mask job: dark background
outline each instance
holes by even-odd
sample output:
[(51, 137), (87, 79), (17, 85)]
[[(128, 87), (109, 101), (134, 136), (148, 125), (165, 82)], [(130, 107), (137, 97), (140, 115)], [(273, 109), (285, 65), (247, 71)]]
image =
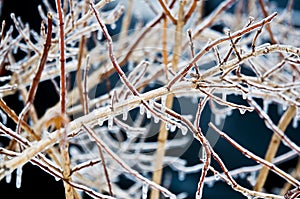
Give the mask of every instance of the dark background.
[[(64, 189), (61, 181), (55, 181), (55, 179), (41, 170), (37, 167), (27, 163), (23, 168), (22, 188), (16, 189), (15, 184), (15, 172), (13, 173), (11, 183), (6, 183), (4, 179), (0, 183), (0, 190), (1, 198), (55, 198), (60, 199), (64, 198)], [(237, 111), (227, 118), (222, 131), (227, 132), (241, 144), (263, 158), (271, 136), (271, 131), (266, 128), (262, 120), (254, 113), (248, 113), (241, 116)], [(20, 16), (23, 21), (29, 23), (31, 28), (39, 32), (41, 19), (37, 10), (37, 6), (43, 2), (40, 0), (4, 0), (2, 9), (1, 22), (5, 19), (7, 23), (7, 27), (12, 24), (10, 18), (10, 13), (15, 13), (16, 17)], [(248, 165), (255, 164), (255, 162), (244, 157), (230, 145), (220, 138), (214, 148), (223, 160), (229, 169), (233, 169)], [(58, 96), (54, 94), (55, 90), (49, 81), (40, 83), (36, 97), (35, 104), (39, 117), (50, 107), (58, 102)], [(194, 198), (195, 193), (200, 174), (195, 174), (187, 175), (185, 180), (181, 181), (176, 178), (177, 173), (175, 172), (169, 189), (175, 193), (180, 193), (184, 191), (189, 193), (189, 198)], [(205, 186), (204, 195), (204, 199), (215, 198), (228, 198), (241, 199), (245, 197), (240, 194), (235, 192), (223, 182), (216, 182), (213, 188)], [(284, 182), (278, 177), (271, 173), (270, 174), (265, 185), (266, 191), (270, 192), (275, 187), (282, 187)], [(16, 95), (5, 97), (7, 104), (14, 109), (17, 114), (21, 111), (23, 105), (18, 99), (18, 93)], [(196, 162), (194, 151), (198, 151), (200, 146), (198, 142), (193, 142), (189, 149), (182, 156), (188, 159), (191, 164)], [(290, 125), (287, 131), (289, 136), (299, 145), (299, 129), (293, 129)], [(295, 167), (297, 160), (296, 158), (278, 166), (284, 170)], [(276, 105), (271, 105), (270, 109), (271, 117), (276, 124), (279, 119)], [(207, 14), (222, 1), (207, 1), (206, 15)], [(251, 185), (244, 179), (236, 179), (242, 185), (251, 189)], [(201, 122), (203, 130), (206, 131), (207, 127), (207, 122), (204, 118)], [(278, 154), (282, 154), (289, 149), (281, 145)], [(242, 99), (232, 95), (232, 101), (237, 101), (242, 104)], [(7, 126), (14, 129), (16, 125), (9, 119)], [(279, 1), (279, 7), (285, 7), (287, 1)], [(1, 139), (0, 144), (5, 144), (8, 140)], [(2, 69), (1, 76), (9, 73)], [(168, 167), (165, 172), (169, 172)]]

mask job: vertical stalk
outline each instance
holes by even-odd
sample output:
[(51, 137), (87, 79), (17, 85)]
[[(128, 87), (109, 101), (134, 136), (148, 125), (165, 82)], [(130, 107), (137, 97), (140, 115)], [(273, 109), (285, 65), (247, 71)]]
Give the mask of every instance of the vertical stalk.
[[(265, 156), (265, 160), (269, 161), (267, 162), (272, 162), (272, 161), (275, 156), (279, 146), (280, 142), (280, 138), (275, 132), (272, 137), (268, 148)], [(278, 126), (279, 129), (283, 132), (285, 131), (288, 125), (293, 118), (296, 112), (296, 107), (294, 106), (290, 106), (286, 112), (284, 114), (280, 120)], [(255, 185), (254, 188), (255, 191), (261, 191), (261, 190), (264, 185), (267, 178), (269, 172), (269, 168), (264, 166), (260, 171)]]
[(64, 24), (62, 10), (61, 6), (61, 2), (60, 0), (56, 0), (57, 11), (58, 15), (59, 23), (59, 37), (60, 35), (59, 41), (60, 47), (59, 45), (60, 53), (60, 96), (61, 110), (61, 114), (64, 115), (65, 115), (66, 109), (66, 86), (65, 67), (65, 63), (64, 40)]
[[(155, 183), (159, 184), (161, 183), (163, 167), (163, 161), (165, 154), (165, 146), (168, 135), (168, 131), (167, 131), (165, 122), (162, 122), (160, 127), (160, 131), (158, 137), (158, 144), (156, 152), (156, 156), (154, 164), (154, 169), (152, 179)], [(184, 1), (180, 1), (177, 23), (176, 24), (175, 39), (175, 43), (173, 52), (172, 65), (172, 69), (175, 71), (179, 70), (178, 69), (178, 65), (177, 67), (179, 61), (181, 52), (182, 34), (182, 30), (184, 23), (184, 9), (185, 1), (183, 0)], [(164, 105), (168, 108), (172, 108), (173, 104), (174, 96), (172, 93), (167, 95), (166, 104)], [(151, 199), (158, 199), (159, 197), (159, 192), (156, 190), (152, 189), (151, 192)], [(164, 26), (164, 30), (166, 30), (165, 28)]]
[[(56, 0), (56, 5), (59, 22), (59, 41), (60, 47), (59, 45), (60, 55), (60, 97), (61, 111), (61, 115), (64, 119), (66, 116), (66, 86), (65, 55), (65, 51), (64, 44), (65, 46), (64, 37), (64, 23), (62, 10), (61, 6), (61, 2), (60, 0)], [(67, 180), (69, 182), (71, 178), (70, 177), (70, 159), (68, 150), (69, 148), (69, 144), (67, 138), (67, 133), (64, 128), (59, 130), (64, 132), (62, 134), (62, 139), (60, 143), (61, 154), (62, 160), (63, 176), (65, 180), (64, 183), (65, 191), (65, 195), (66, 199), (73, 199), (74, 197), (73, 189), (71, 185), (70, 184), (66, 182)], [(64, 127), (66, 122), (62, 121), (61, 122), (60, 127)]]

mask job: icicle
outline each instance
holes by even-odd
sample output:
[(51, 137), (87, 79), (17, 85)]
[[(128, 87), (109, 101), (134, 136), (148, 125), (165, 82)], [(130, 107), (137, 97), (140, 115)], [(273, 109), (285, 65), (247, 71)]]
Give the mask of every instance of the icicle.
[(179, 129), (181, 129), (182, 135), (186, 135), (188, 131), (188, 128), (184, 126), (183, 126)]
[(287, 108), (287, 104), (286, 103), (282, 103), (282, 109), (284, 112)]
[(128, 70), (131, 71), (134, 69), (134, 63), (131, 61), (129, 61), (128, 64)]
[(102, 40), (103, 36), (103, 35), (102, 31), (98, 31), (97, 34), (97, 38), (100, 42)]
[(147, 195), (149, 187), (150, 186), (146, 183), (143, 183), (142, 190), (142, 197), (143, 199), (147, 199)]
[(296, 115), (293, 119), (293, 120), (292, 124), (293, 128), (297, 128), (298, 126), (298, 124), (299, 116)]
[(226, 112), (226, 116), (228, 116), (232, 115), (232, 109), (231, 109)]
[(104, 121), (101, 117), (99, 120), (98, 118), (98, 124), (100, 127), (103, 126)]
[(165, 125), (165, 127), (167, 131), (171, 129), (170, 128), (171, 124), (168, 122), (166, 122)]
[(23, 172), (22, 167), (18, 167), (16, 171), (16, 188), (20, 188), (21, 187), (22, 173)]
[(161, 102), (162, 110), (161, 108), (162, 112), (165, 112), (166, 106), (165, 107), (166, 103), (166, 96), (164, 95), (165, 96), (161, 96)]
[(143, 115), (145, 111), (144, 105), (142, 104), (141, 103), (139, 107), (140, 109), (140, 114)]
[(184, 181), (185, 180), (185, 176), (186, 176), (184, 172), (183, 171), (179, 171), (178, 176), (179, 181)]
[(146, 116), (149, 120), (150, 119), (152, 114), (151, 115), (151, 111), (147, 109), (146, 112)]
[(159, 117), (153, 115), (154, 121), (154, 123), (158, 123), (159, 121)]
[(170, 131), (173, 132), (175, 132), (176, 128), (176, 125), (171, 125), (170, 127)]
[(128, 116), (128, 111), (124, 110), (123, 113), (122, 118), (123, 120), (127, 120)]
[(198, 102), (198, 98), (195, 94), (191, 99), (191, 100), (193, 104), (197, 104)]
[(152, 109), (154, 106), (154, 102), (155, 102), (153, 98), (152, 97), (149, 101), (149, 107)]
[(208, 188), (212, 188), (214, 185), (215, 181), (211, 181), (207, 182), (207, 184)]
[(59, 181), (61, 179), (58, 177), (54, 177), (55, 179), (55, 181)]
[(111, 114), (108, 119), (108, 129), (111, 130), (113, 126), (113, 117)]
[(9, 173), (6, 175), (6, 183), (10, 183), (11, 181), (11, 175), (13, 174)]
[(219, 114), (215, 114), (215, 121), (216, 125), (220, 125), (221, 123), (221, 118)]
[(207, 156), (204, 147), (203, 149), (203, 145), (200, 150), (200, 159), (204, 164), (206, 161)]
[(0, 116), (2, 119), (2, 123), (5, 125), (7, 122), (7, 116), (0, 108)]
[(246, 100), (247, 96), (248, 95), (244, 92), (242, 92), (242, 99), (245, 100)]
[(268, 100), (264, 100), (263, 103), (263, 109), (267, 114), (268, 112), (270, 101)]
[(225, 101), (226, 101), (227, 96), (227, 92), (224, 90), (222, 93), (222, 100)]

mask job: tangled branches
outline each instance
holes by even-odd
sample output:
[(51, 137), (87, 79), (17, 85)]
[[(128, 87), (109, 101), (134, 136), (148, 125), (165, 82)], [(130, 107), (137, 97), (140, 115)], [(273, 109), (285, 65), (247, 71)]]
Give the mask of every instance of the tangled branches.
[[(184, 193), (174, 193), (163, 176), (165, 168), (170, 168), (181, 176), (198, 173), (200, 177), (194, 191), (196, 199), (205, 197), (205, 185), (221, 180), (233, 190), (249, 198), (295, 198), (300, 194), (299, 169), (292, 174), (276, 165), (298, 156), (300, 149), (298, 143), (286, 131), (290, 123), (295, 130), (300, 119), (299, 40), (300, 33), (292, 18), (293, 0), (282, 11), (260, 0), (252, 2), (225, 0), (210, 13), (204, 16), (205, 1), (169, 1), (159, 0), (156, 5), (145, 0), (144, 7), (154, 13), (157, 17), (144, 19), (135, 8), (139, 2), (132, 1), (114, 3), (107, 0), (95, 1), (64, 1), (56, 0), (54, 5), (44, 0), (47, 12), (38, 7), (42, 20), (40, 34), (34, 31), (13, 14), (14, 26), (5, 31), (5, 21), (2, 26), (0, 47), (1, 65), (11, 74), (1, 77), (1, 112), (0, 135), (9, 139), (8, 145), (1, 146), (0, 179), (10, 179), (12, 172), (16, 170), (16, 187), (21, 187), (22, 167), (29, 162), (64, 183), (66, 198), (82, 198), (84, 193), (94, 198), (158, 198), (162, 197), (177, 198), (189, 197)], [(223, 126), (226, 118), (230, 118), (235, 111), (241, 116), (258, 115), (266, 126), (273, 134), (264, 158), (237, 142)], [(258, 164), (231, 170), (222, 156), (222, 152), (214, 148), (219, 144), (208, 139), (204, 126), (209, 126), (217, 139), (222, 138), (245, 156)], [(39, 117), (37, 113), (35, 98), (40, 82), (51, 81), (59, 100)], [(269, 170), (281, 177), (287, 183), (281, 191), (270, 192), (263, 189)], [(5, 98), (17, 94), (24, 105), (19, 115), (6, 103)], [(252, 181), (251, 187), (244, 186), (236, 180), (236, 175), (253, 173), (258, 174)], [(184, 156), (193, 141), (200, 147), (192, 152), (193, 160), (198, 163), (191, 165)], [(269, 110), (270, 105), (277, 105), (281, 118), (277, 125)], [(119, 185), (123, 175), (132, 181), (126, 190)], [(275, 157), (281, 141), (288, 151), (285, 155)], [(201, 121), (206, 115), (207, 108), (211, 111), (213, 120), (203, 125)], [(7, 116), (15, 122), (15, 130), (6, 125)], [(14, 57), (17, 52), (22, 52), (22, 58)], [(219, 31), (214, 27), (221, 24), (223, 29)], [(119, 34), (114, 33), (117, 27), (121, 29)], [(13, 29), (19, 33), (13, 37)], [(241, 133), (247, 132), (241, 128)]]

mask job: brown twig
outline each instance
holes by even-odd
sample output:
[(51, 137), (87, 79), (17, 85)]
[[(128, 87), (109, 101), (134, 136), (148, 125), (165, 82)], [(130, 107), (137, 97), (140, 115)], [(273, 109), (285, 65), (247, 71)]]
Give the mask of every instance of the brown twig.
[(267, 167), (275, 173), (282, 177), (282, 178), (286, 180), (295, 186), (298, 187), (300, 186), (300, 182), (289, 174), (285, 172), (273, 164), (265, 160), (254, 154), (240, 145), (227, 135), (221, 131), (214, 125), (210, 122), (209, 125), (211, 128), (223, 138), (227, 141), (234, 147), (238, 150), (244, 155), (263, 165)]
[(169, 196), (171, 198), (176, 198), (176, 196), (170, 192), (170, 191), (151, 181), (144, 177), (136, 171), (134, 170), (122, 160), (118, 157), (118, 155), (113, 152), (103, 141), (99, 139), (97, 135), (95, 135), (93, 131), (90, 128), (83, 124), (82, 126), (87, 132), (93, 138), (97, 144), (99, 146), (104, 150), (105, 150), (108, 155), (112, 158), (126, 171), (141, 181), (146, 183), (153, 188), (154, 188)]
[(168, 90), (169, 89), (179, 80), (193, 67), (194, 63), (198, 60), (206, 53), (215, 46), (225, 41), (238, 37), (240, 37), (245, 34), (252, 31), (261, 26), (264, 24), (271, 22), (273, 18), (277, 15), (277, 13), (273, 13), (273, 14), (264, 19), (263, 20), (241, 30), (235, 32), (230, 36), (232, 37), (223, 37), (215, 40), (206, 45), (199, 53), (195, 55), (195, 56), (189, 63), (189, 64), (185, 67), (171, 80), (167, 86)]
[(52, 26), (52, 16), (49, 12), (48, 14), (48, 26), (47, 37), (44, 45), (44, 49), (37, 71), (30, 88), (29, 90), (28, 97), (26, 101), (24, 109), (20, 113), (16, 129), (19, 134), (21, 129), (21, 122), (26, 115), (27, 113), (34, 101), (37, 88), (43, 71), (47, 58), (51, 46)]

